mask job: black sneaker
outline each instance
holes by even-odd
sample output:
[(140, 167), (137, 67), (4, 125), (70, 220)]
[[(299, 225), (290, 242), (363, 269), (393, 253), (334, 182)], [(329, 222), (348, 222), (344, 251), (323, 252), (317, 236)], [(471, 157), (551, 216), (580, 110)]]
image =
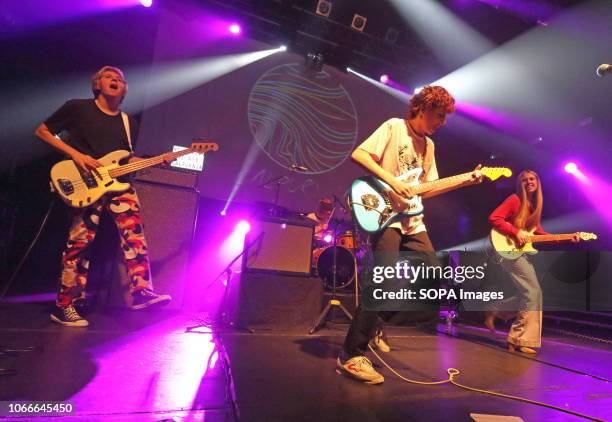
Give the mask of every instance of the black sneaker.
[(88, 321), (79, 315), (74, 306), (70, 305), (70, 306), (61, 308), (59, 307), (52, 313), (50, 315), (51, 320), (57, 323), (67, 326), (82, 327), (86, 327), (89, 325)]
[(158, 307), (166, 305), (172, 300), (171, 296), (167, 295), (159, 295), (150, 290), (145, 288), (137, 291), (132, 294), (133, 301), (131, 309), (136, 310), (144, 309), (153, 306)]

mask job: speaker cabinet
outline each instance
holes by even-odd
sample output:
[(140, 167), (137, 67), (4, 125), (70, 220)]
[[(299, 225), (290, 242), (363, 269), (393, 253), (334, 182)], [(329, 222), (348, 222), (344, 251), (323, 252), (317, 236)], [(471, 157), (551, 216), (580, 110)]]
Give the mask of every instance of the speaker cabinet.
[(269, 274), (253, 272), (242, 272), (239, 287), (239, 301), (237, 309), (237, 317), (239, 326), (254, 329), (280, 330), (303, 327), (305, 331), (316, 319), (322, 308), (322, 300), (323, 286), (319, 278), (280, 274)]
[[(195, 190), (169, 185), (136, 180), (133, 184), (138, 194), (141, 205), (141, 214), (150, 256), (153, 286), (157, 293), (172, 295), (173, 301), (163, 309), (180, 309), (184, 303), (185, 295), (185, 286), (188, 280), (188, 274), (190, 254), (196, 221), (199, 195)], [(116, 268), (114, 279), (118, 279), (119, 288), (113, 283), (111, 294), (111, 305), (125, 306), (130, 304), (129, 283), (125, 267), (121, 262)]]
[(245, 243), (245, 256), (243, 261), (244, 269), (248, 271), (267, 271), (281, 274), (310, 276), (311, 268), (312, 244), (314, 227), (309, 221), (292, 221), (267, 219), (255, 221), (252, 225)]

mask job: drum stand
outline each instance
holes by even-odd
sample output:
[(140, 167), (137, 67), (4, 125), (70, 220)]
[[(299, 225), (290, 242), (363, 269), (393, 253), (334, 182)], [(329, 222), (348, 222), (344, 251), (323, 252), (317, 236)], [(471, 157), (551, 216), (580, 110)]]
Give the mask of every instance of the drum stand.
[(336, 244), (337, 231), (337, 227), (334, 228), (333, 244), (334, 246), (332, 264), (332, 296), (328, 303), (321, 313), (312, 327), (309, 332), (309, 334), (312, 334), (319, 329), (323, 322), (326, 318), (329, 312), (335, 307), (339, 307), (350, 320), (352, 320), (352, 316), (344, 306), (340, 300), (340, 299), (336, 297), (336, 277), (337, 255), (338, 246)]

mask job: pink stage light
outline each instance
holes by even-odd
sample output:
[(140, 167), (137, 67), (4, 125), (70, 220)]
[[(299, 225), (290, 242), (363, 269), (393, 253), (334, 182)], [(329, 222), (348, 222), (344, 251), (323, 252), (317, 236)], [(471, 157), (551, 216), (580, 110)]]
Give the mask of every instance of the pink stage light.
[(384, 74), (380, 76), (380, 82), (384, 84), (386, 84), (388, 83), (390, 78), (389, 77), (387, 74)]
[(152, 6), (152, 0), (140, 0), (141, 5), (145, 7), (147, 7), (147, 8)]
[(588, 184), (589, 183), (589, 179), (579, 167), (577, 163), (572, 161), (565, 163), (564, 167), (564, 171), (572, 175), (578, 179), (578, 180), (584, 184)]
[(235, 231), (238, 233), (245, 234), (249, 232), (251, 227), (250, 226), (249, 222), (245, 220), (241, 220), (236, 226), (236, 227)]
[(235, 23), (229, 26), (229, 32), (233, 34), (233, 35), (237, 35), (241, 33), (241, 26)]
[(326, 243), (331, 243), (332, 239), (332, 235), (330, 234), (328, 234), (324, 236), (323, 239)]
[(564, 169), (567, 173), (574, 174), (575, 174), (578, 172), (578, 168), (575, 162), (567, 162), (569, 163), (565, 164)]

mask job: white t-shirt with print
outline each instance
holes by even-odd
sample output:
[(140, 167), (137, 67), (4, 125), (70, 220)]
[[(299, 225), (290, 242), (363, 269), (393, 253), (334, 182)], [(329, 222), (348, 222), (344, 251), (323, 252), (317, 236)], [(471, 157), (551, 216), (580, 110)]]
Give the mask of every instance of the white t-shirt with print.
[[(367, 151), (381, 167), (395, 176), (401, 175), (414, 168), (420, 167), (425, 170), (421, 177), (421, 182), (427, 182), (439, 179), (435, 159), (434, 143), (430, 138), (426, 137), (427, 144), (424, 153), (422, 147), (417, 147), (419, 151), (415, 151), (415, 141), (409, 136), (406, 120), (398, 118), (392, 118), (383, 123), (374, 133), (357, 148)], [(423, 214), (412, 217), (405, 217), (391, 224), (390, 227), (399, 227), (404, 234), (415, 234), (427, 230), (423, 220)]]

